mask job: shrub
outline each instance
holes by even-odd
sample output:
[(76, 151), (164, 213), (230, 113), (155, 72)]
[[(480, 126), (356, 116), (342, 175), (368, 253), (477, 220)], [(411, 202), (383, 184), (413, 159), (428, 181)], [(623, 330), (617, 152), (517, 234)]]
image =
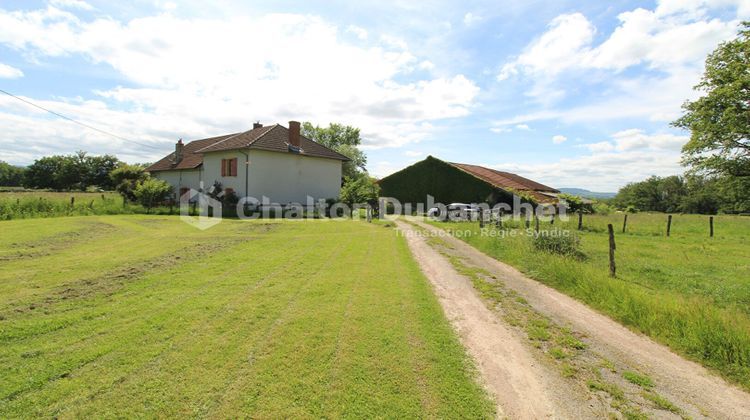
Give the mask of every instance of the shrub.
[(341, 201), (351, 206), (355, 204), (376, 203), (378, 199), (380, 188), (373, 178), (366, 176), (361, 176), (356, 179), (354, 179), (347, 177), (344, 185), (341, 189), (340, 195)]
[(572, 212), (576, 212), (584, 210), (584, 203), (581, 197), (567, 193), (563, 193), (558, 196), (558, 199), (562, 202), (567, 205), (568, 211)]
[(129, 201), (134, 202), (136, 199), (134, 192), (137, 183), (149, 178), (149, 174), (145, 172), (143, 167), (138, 165), (129, 165), (125, 164), (112, 171), (109, 175), (112, 183), (115, 187), (115, 190), (122, 196)]
[(547, 252), (580, 259), (584, 258), (585, 256), (581, 249), (580, 240), (578, 236), (568, 231), (558, 230), (554, 230), (537, 232), (533, 237), (533, 245), (535, 249)]
[(614, 212), (615, 211), (614, 207), (606, 203), (602, 202), (595, 202), (592, 207), (594, 213), (604, 215), (608, 215)]
[(146, 207), (148, 213), (154, 206), (163, 202), (168, 198), (172, 191), (172, 187), (167, 182), (153, 178), (149, 178), (137, 183), (133, 192), (139, 203)]

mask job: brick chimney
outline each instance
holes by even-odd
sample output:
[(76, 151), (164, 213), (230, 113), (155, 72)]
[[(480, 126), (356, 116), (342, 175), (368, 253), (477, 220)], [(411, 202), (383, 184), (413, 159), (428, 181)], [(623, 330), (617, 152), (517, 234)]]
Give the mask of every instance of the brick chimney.
[(183, 153), (184, 145), (182, 139), (180, 138), (176, 144), (175, 146), (174, 163), (175, 165), (179, 163), (183, 158)]
[(263, 128), (263, 124), (259, 122), (255, 122), (253, 125), (253, 129)]
[(300, 146), (300, 123), (297, 121), (289, 121), (289, 144), (294, 147), (299, 148)]

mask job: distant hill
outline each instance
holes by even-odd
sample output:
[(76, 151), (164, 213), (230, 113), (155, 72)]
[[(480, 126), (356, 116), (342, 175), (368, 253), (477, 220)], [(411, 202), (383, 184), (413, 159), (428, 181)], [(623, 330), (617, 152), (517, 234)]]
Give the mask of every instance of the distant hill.
[(584, 189), (578, 188), (558, 188), (559, 191), (570, 194), (579, 196), (584, 198), (595, 199), (605, 199), (612, 198), (617, 194), (614, 192), (595, 192)]

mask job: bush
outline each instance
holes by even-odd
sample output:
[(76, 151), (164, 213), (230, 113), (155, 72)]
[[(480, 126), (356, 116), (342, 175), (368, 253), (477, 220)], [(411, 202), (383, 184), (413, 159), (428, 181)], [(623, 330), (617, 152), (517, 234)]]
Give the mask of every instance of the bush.
[(379, 195), (380, 189), (379, 185), (373, 179), (368, 176), (361, 176), (358, 178), (354, 179), (347, 177), (344, 185), (341, 189), (340, 195), (341, 201), (350, 206), (357, 204), (372, 204), (377, 203)]
[(585, 258), (585, 255), (581, 249), (579, 237), (571, 232), (562, 230), (553, 230), (537, 232), (533, 238), (533, 245), (535, 249), (555, 254), (581, 259)]
[(594, 213), (604, 215), (608, 215), (614, 212), (615, 211), (614, 207), (606, 203), (602, 202), (595, 202), (592, 207)]
[(116, 191), (127, 200), (132, 202), (137, 201), (134, 192), (136, 186), (139, 182), (143, 181), (149, 177), (149, 175), (142, 166), (136, 165), (129, 165), (125, 164), (112, 171), (109, 175), (112, 183), (115, 187)]
[(164, 181), (153, 178), (149, 178), (137, 183), (133, 192), (138, 202), (146, 208), (149, 213), (152, 208), (168, 199), (172, 191), (171, 185)]

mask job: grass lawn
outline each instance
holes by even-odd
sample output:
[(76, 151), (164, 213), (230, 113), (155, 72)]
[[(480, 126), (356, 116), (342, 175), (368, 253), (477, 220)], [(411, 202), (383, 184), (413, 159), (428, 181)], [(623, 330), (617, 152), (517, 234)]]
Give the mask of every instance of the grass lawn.
[(346, 221), (226, 221), (206, 231), (199, 231), (173, 217), (132, 215), (31, 219), (0, 222), (0, 391), (0, 417), (168, 417), (186, 416), (286, 418), (291, 417), (492, 417), (493, 405), (475, 380), (475, 372), (424, 277), (410, 255), (404, 239), (383, 225)]
[[(629, 214), (627, 232), (622, 234), (623, 213), (606, 216), (590, 215), (584, 216), (584, 231), (577, 232), (577, 216), (568, 222), (540, 223), (540, 230), (566, 229), (579, 236), (585, 259), (581, 260), (540, 251), (533, 247), (530, 231), (526, 231), (520, 223), (506, 223), (506, 237), (481, 235), (478, 223), (451, 223), (433, 222), (437, 227), (464, 232), (461, 238), (487, 254), (514, 266), (529, 275), (586, 303), (628, 326), (649, 335), (691, 358), (711, 367), (750, 390), (750, 218), (737, 216), (715, 216), (715, 238), (709, 238), (708, 216), (688, 215), (674, 215), (670, 237), (666, 237), (666, 214)], [(616, 234), (617, 279), (608, 277), (608, 223), (613, 223)]]

